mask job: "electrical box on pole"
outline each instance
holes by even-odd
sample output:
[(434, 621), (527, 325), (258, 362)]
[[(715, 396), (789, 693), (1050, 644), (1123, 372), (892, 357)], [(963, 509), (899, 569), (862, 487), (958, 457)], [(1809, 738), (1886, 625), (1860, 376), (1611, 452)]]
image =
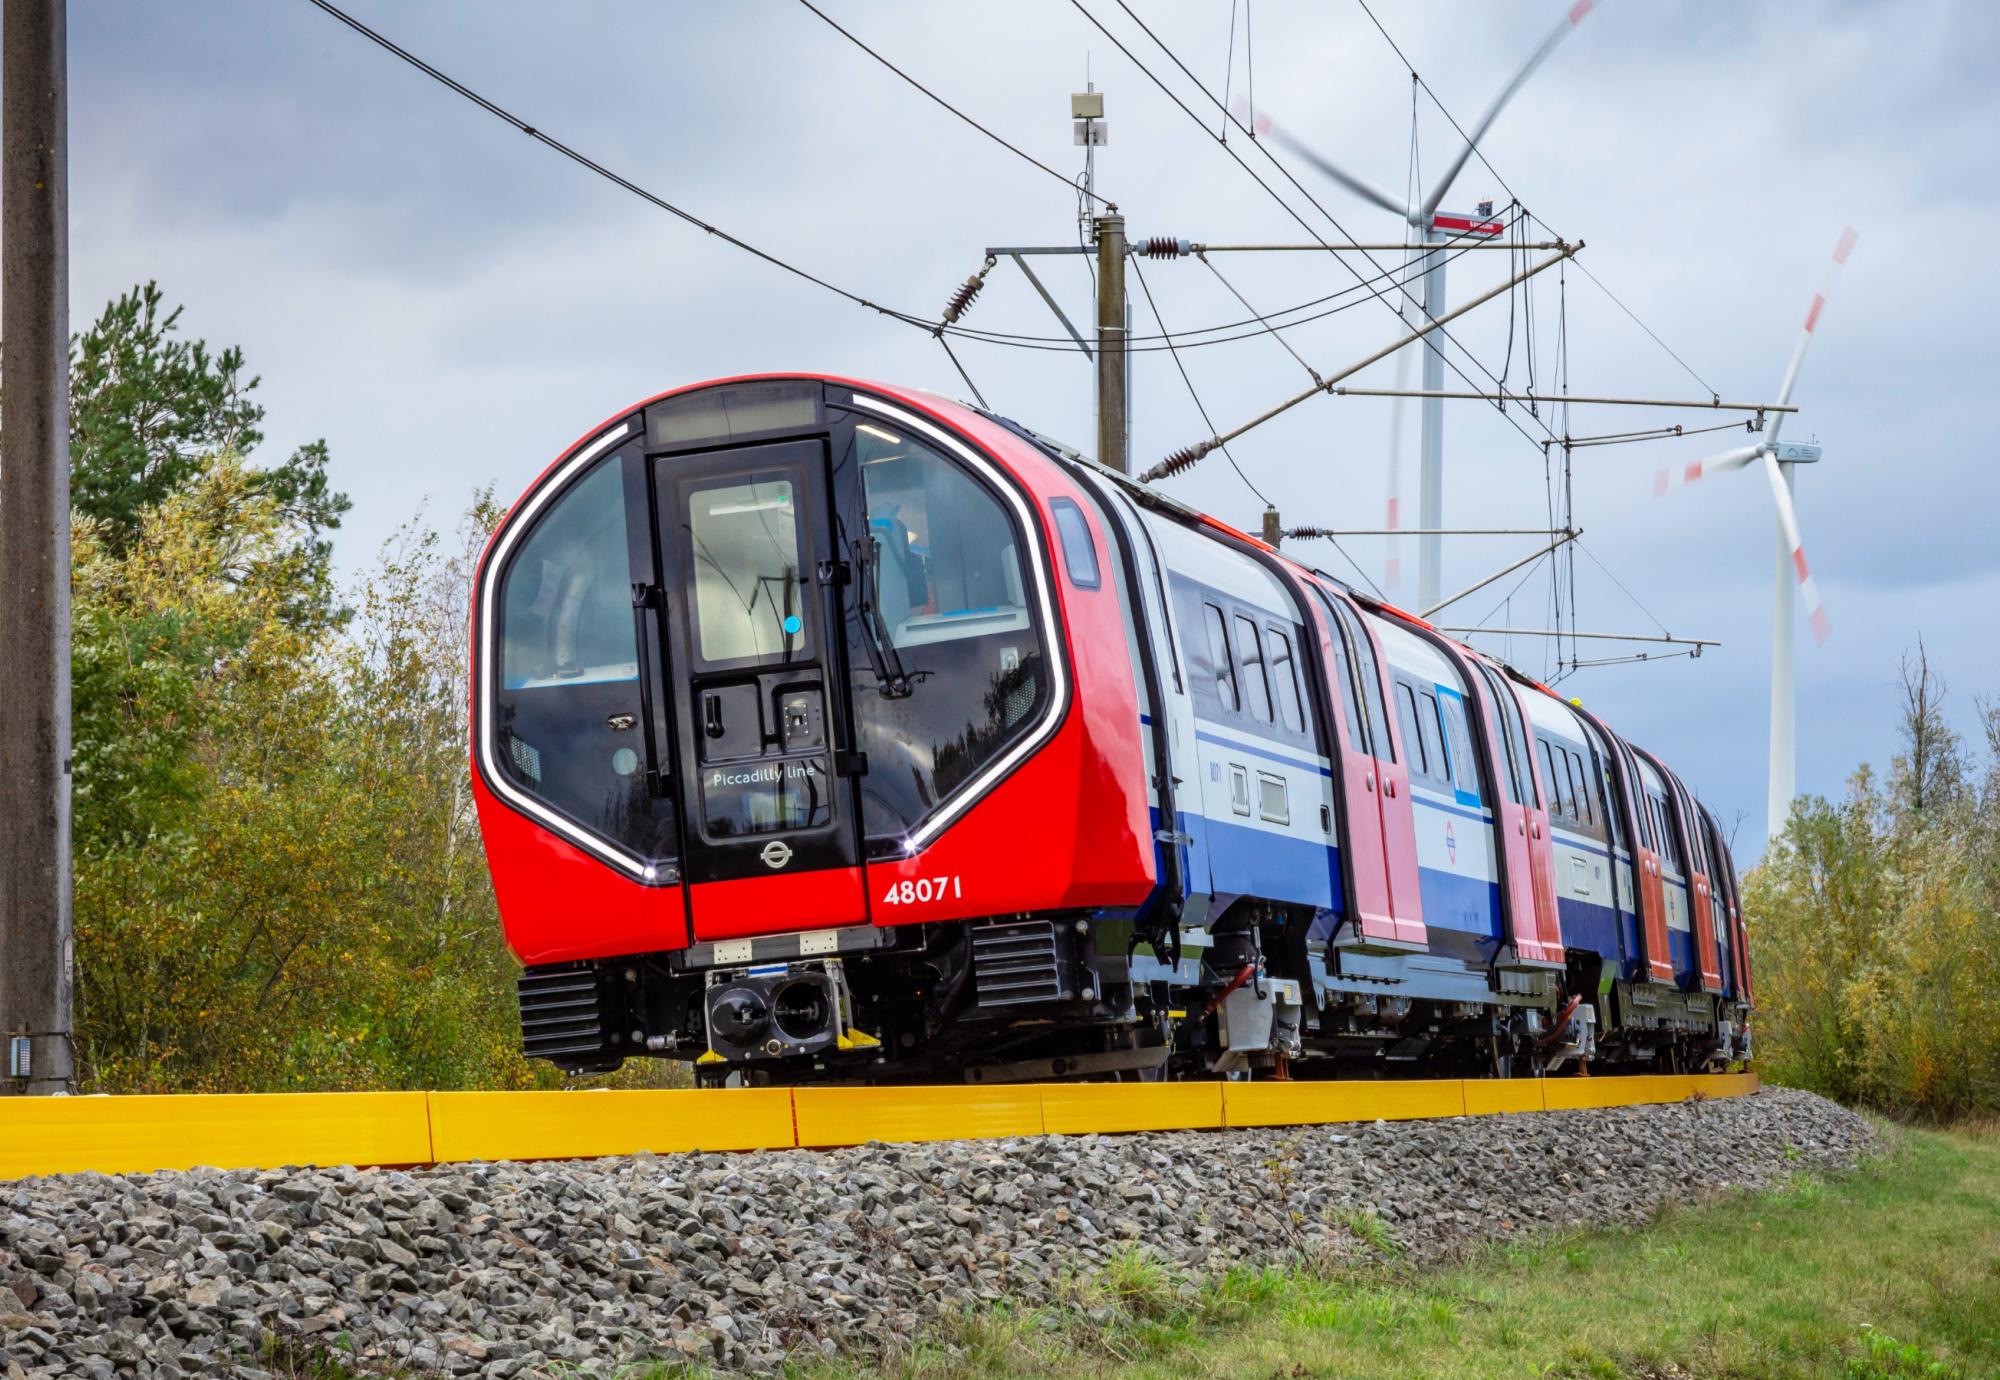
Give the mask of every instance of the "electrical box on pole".
[(0, 22), (5, 90), (0, 95), (0, 347), (0, 387), (4, 387), (5, 425), (0, 434), (0, 689), (0, 1042), (0, 1095), (72, 1091), (71, 782), (67, 207), (66, 29), (65, 0), (7, 0)]

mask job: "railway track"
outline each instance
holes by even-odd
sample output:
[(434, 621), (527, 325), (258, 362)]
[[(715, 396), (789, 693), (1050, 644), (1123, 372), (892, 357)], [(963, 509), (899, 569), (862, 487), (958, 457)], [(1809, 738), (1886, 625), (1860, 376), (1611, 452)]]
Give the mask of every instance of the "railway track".
[(130, 1173), (206, 1166), (227, 1169), (349, 1165), (438, 1165), (477, 1160), (587, 1159), (628, 1154), (836, 1147), (874, 1141), (900, 1143), (1024, 1136), (1241, 1128), (1441, 1118), (1649, 1104), (1745, 1095), (1760, 1087), (1756, 1073), (1552, 1079), (853, 1087), (581, 1092), (405, 1092), (122, 1096), (16, 1100), (10, 1107), (0, 1145), (0, 1179), (87, 1172)]

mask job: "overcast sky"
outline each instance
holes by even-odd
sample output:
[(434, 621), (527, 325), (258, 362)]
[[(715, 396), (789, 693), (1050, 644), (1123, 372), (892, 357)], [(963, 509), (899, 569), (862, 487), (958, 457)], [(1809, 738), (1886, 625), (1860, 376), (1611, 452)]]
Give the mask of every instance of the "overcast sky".
[[(263, 382), (272, 457), (321, 436), (356, 507), (338, 545), (344, 571), (356, 571), (421, 503), (447, 519), (477, 484), (511, 497), (580, 432), (653, 391), (731, 372), (807, 368), (966, 392), (935, 341), (764, 265), (585, 173), (374, 48), (301, 0), (71, 6), (72, 317), (79, 330), (120, 289), (156, 277), (194, 335), (242, 345)], [(1857, 761), (1892, 753), (1897, 658), (1922, 632), (1968, 730), (1974, 692), (2000, 692), (1993, 321), (2000, 292), (1983, 240), (1996, 208), (2000, 10), (1978, 3), (1702, 5), (1603, 0), (1501, 117), (1445, 207), (1515, 194), (1711, 386), (1729, 399), (1770, 398), (1843, 224), (1862, 232), (1804, 369), (1786, 438), (1824, 442), (1828, 458), (1798, 476), (1804, 535), (1835, 630), (1824, 648), (1798, 637), (1800, 789), (1836, 793)], [(1075, 242), (1075, 194), (946, 115), (790, 0), (715, 5), (353, 3), (354, 12), (473, 88), (693, 213), (855, 292), (928, 317), (993, 246)], [(1774, 532), (1769, 492), (1753, 469), (1654, 501), (1653, 472), (1741, 442), (1725, 434), (1575, 452), (1577, 626), (1722, 638), (1699, 660), (1580, 670), (1562, 685), (1679, 766), (1754, 853), (1763, 828)], [(1069, 2), (974, 6), (827, 0), (828, 12), (933, 88), (1067, 176), (1080, 168), (1067, 102), (1089, 74), (1105, 94), (1111, 133), (1097, 176), (1139, 237), (1298, 242), (1306, 232)], [(1134, 6), (1203, 82), (1229, 85), (1372, 183), (1401, 191), (1413, 151), (1411, 79), (1358, 4), (1259, 0), (1229, 62), (1229, 0)], [(1234, 456), (1291, 524), (1380, 525), (1393, 403), (1321, 397), (1241, 440)], [(1375, 11), (1450, 111), (1467, 125), (1562, 15), (1563, 4), (1381, 3)], [(1537, 383), (1551, 385), (1565, 315), (1572, 391), (1690, 398), (1707, 392), (1577, 271), (1536, 282)], [(1452, 402), (1445, 413), (1448, 525), (1546, 525), (1543, 451), (1488, 406)], [(1090, 371), (1079, 355), (962, 344), (961, 358), (993, 407), (1088, 450), (1094, 435)], [(1234, 427), (1308, 381), (1281, 346), (1266, 337), (1186, 352), (1182, 359), (1217, 425)], [(1135, 360), (1133, 450), (1138, 466), (1208, 434), (1167, 354)], [(1264, 311), (1332, 293), (1354, 280), (1323, 254), (1218, 258), (1237, 286)], [(1203, 266), (1185, 259), (1144, 266), (1168, 327), (1186, 331), (1244, 315)], [(1287, 334), (1323, 373), (1385, 344), (1395, 319), (1372, 301)], [(1003, 265), (967, 322), (1037, 336), (1058, 328), (1020, 275)], [(1262, 507), (1218, 454), (1168, 489), (1253, 531)], [(1508, 580), (1455, 609), (1462, 620), (1549, 626), (1546, 567), (1495, 610)], [(1395, 221), (1288, 159), (1304, 186), (1357, 239), (1399, 239)], [(1445, 588), (1455, 590), (1531, 548), (1519, 539), (1463, 538), (1446, 546)], [(1085, 0), (1093, 13), (1197, 110), (1214, 111), (1112, 0)], [(1578, 407), (1574, 435), (1726, 420), (1709, 414)], [(1498, 371), (1511, 316), (1504, 297), (1453, 329), (1467, 350)], [(1074, 319), (1090, 319), (1090, 285), (1079, 259), (1039, 261)], [(1444, 118), (1418, 102), (1415, 152), (1433, 175), (1456, 149)], [(1504, 281), (1505, 254), (1452, 263), (1453, 302)], [(1526, 385), (1526, 304), (1516, 302), (1510, 384)], [(1404, 428), (1405, 524), (1416, 515), (1413, 410)], [(1357, 540), (1351, 552), (1379, 581), (1385, 549)], [(1552, 672), (1540, 643), (1515, 642), (1514, 661)], [(1323, 542), (1308, 554), (1334, 573), (1351, 573)], [(1140, 333), (1156, 330), (1133, 278)], [(1354, 382), (1393, 385), (1390, 362)], [(1294, 194), (1319, 234), (1336, 232)]]

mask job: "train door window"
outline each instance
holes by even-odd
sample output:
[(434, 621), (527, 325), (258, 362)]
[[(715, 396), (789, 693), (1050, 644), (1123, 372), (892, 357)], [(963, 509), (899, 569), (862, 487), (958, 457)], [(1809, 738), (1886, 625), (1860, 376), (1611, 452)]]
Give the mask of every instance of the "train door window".
[(1656, 831), (1661, 842), (1660, 849), (1666, 868), (1678, 876), (1686, 876), (1678, 837), (1671, 827), (1668, 807), (1660, 797), (1649, 795), (1653, 808)]
[(1542, 771), (1548, 790), (1547, 810), (1552, 816), (1563, 817), (1570, 811), (1564, 799), (1567, 778), (1565, 773), (1558, 770), (1548, 738), (1537, 737), (1537, 745), (1540, 750)]
[(1492, 698), (1495, 718), (1500, 726), (1510, 802), (1518, 805), (1529, 804), (1532, 799), (1532, 790), (1529, 784), (1517, 705), (1508, 689), (1491, 668), (1482, 664), (1479, 668)]
[(1464, 700), (1457, 696), (1443, 696), (1440, 701), (1443, 712), (1443, 722), (1455, 789), (1462, 803), (1476, 806), (1482, 802), (1481, 773), (1472, 750)]
[(523, 538), (504, 555), (494, 601), (498, 611), (497, 682), (493, 688), (493, 765), (508, 785), (593, 833), (652, 858), (671, 850), (676, 829), (671, 804), (648, 791), (644, 768), (637, 632), (632, 605), (622, 455), (615, 453), (597, 461), (540, 512)]
[(1393, 763), (1396, 759), (1393, 739), (1389, 731), (1380, 673), (1373, 645), (1364, 627), (1346, 605), (1335, 601), (1332, 605), (1353, 649), (1356, 675), (1361, 687), (1364, 711), (1368, 719), (1375, 757)]
[(1216, 696), (1226, 710), (1235, 711), (1240, 708), (1236, 678), (1223, 615), (1220, 609), (1212, 604), (1203, 604), (1210, 660), (1214, 678)]
[(688, 497), (687, 538), (694, 565), (692, 578), (700, 661), (715, 665), (752, 660), (786, 662), (808, 653), (811, 620), (805, 617), (805, 601), (811, 597), (799, 554), (798, 507), (791, 480), (773, 474), (754, 474), (693, 490)]
[[(864, 831), (873, 838), (900, 838), (978, 775), (1041, 719), (1053, 688), (1050, 650), (1027, 597), (1029, 539), (1000, 495), (959, 460), (872, 421), (848, 429), (848, 450), (835, 465), (858, 476), (866, 525), (864, 534), (841, 533), (841, 549), (851, 562), (863, 555), (879, 633), (850, 618), (847, 631), (859, 746), (870, 768), (860, 780)], [(868, 640), (893, 648), (910, 681), (907, 695), (886, 694)]]
[(1624, 849), (1628, 847), (1622, 815), (1617, 803), (1616, 785), (1612, 777), (1608, 760), (1600, 754), (1596, 756), (1603, 795), (1607, 808), (1607, 820), (1609, 840), (1615, 849)]
[(1561, 765), (1568, 783), (1568, 797), (1572, 819), (1580, 825), (1587, 825), (1591, 819), (1584, 777), (1579, 759), (1573, 751), (1564, 748), (1560, 754), (1562, 760)]
[(1280, 722), (1290, 732), (1303, 733), (1305, 729), (1300, 690), (1291, 639), (1285, 632), (1273, 627), (1267, 629), (1271, 660), (1270, 669)]
[(1421, 702), (1417, 713), (1419, 732), (1431, 776), (1441, 783), (1449, 784), (1451, 773), (1450, 760), (1443, 741), (1443, 733), (1436, 696), (1431, 691), (1421, 691), (1420, 696)]
[(1253, 620), (1241, 614), (1234, 617), (1239, 672), (1245, 704), (1253, 718), (1262, 723), (1272, 723), (1271, 692), (1267, 677), (1262, 646), (1257, 627)]
[(1410, 756), (1410, 770), (1415, 776), (1429, 775), (1428, 758), (1418, 728), (1418, 717), (1414, 691), (1409, 684), (1399, 681), (1396, 685), (1403, 741)]
[(1081, 589), (1095, 589), (1100, 588), (1101, 578), (1094, 544), (1088, 523), (1080, 507), (1072, 499), (1057, 497), (1050, 502), (1063, 554), (1067, 573), (1072, 584)]
[(1355, 750), (1365, 753), (1372, 753), (1370, 726), (1363, 712), (1356, 690), (1356, 678), (1350, 641), (1346, 626), (1322, 595), (1321, 600), (1328, 614), (1332, 630), (1330, 644), (1334, 661), (1333, 678), (1337, 681), (1346, 717), (1350, 741)]

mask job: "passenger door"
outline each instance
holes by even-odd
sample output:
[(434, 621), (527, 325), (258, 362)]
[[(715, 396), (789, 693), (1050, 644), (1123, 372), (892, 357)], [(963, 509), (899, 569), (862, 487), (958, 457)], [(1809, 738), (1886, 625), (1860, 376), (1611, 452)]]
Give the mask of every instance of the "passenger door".
[(673, 651), (668, 689), (677, 725), (689, 841), (685, 870), (694, 937), (700, 941), (868, 921), (869, 913), (853, 780), (835, 769), (846, 762), (840, 567), (834, 561), (826, 442), (816, 437), (657, 460), (659, 527), (668, 587), (679, 592), (666, 616)]
[(1391, 924), (1388, 932), (1375, 937), (1427, 948), (1428, 936), (1423, 914), (1409, 773), (1405, 754), (1397, 745), (1394, 725), (1386, 704), (1381, 655), (1365, 622), (1342, 596), (1315, 585), (1315, 592), (1334, 617), (1334, 627), (1351, 664), (1365, 736), (1356, 739), (1368, 755), (1347, 767), (1360, 775), (1362, 807), (1353, 814), (1366, 814), (1372, 797), (1376, 831), (1369, 846), (1379, 841)]
[(1596, 728), (1609, 749), (1608, 760), (1618, 796), (1611, 805), (1622, 812), (1633, 859), (1635, 897), (1641, 921), (1646, 976), (1655, 983), (1674, 984), (1675, 978), (1669, 946), (1669, 930), (1658, 842), (1655, 838), (1643, 780), (1630, 745), (1591, 712), (1579, 708), (1577, 712)]
[(1377, 769), (1348, 639), (1323, 591), (1311, 584), (1312, 597), (1306, 601), (1311, 610), (1330, 689), (1328, 710), (1330, 747), (1337, 766), (1335, 780), (1340, 791), (1346, 836), (1339, 842), (1345, 860), (1345, 888), (1360, 934), (1369, 941), (1399, 943), (1392, 904), (1377, 782)]
[(1696, 807), (1684, 784), (1657, 759), (1651, 759), (1666, 783), (1674, 817), (1673, 823), (1683, 840), (1690, 899), (1690, 924), (1694, 939), (1700, 985), (1704, 991), (1720, 992), (1722, 984), (1715, 919), (1712, 870), (1703, 831), (1697, 827)]
[(1495, 746), (1495, 770), (1502, 779), (1496, 803), (1506, 907), (1516, 958), (1528, 963), (1563, 963), (1564, 956), (1553, 883), (1553, 854), (1547, 834), (1547, 815), (1537, 799), (1528, 727), (1513, 687), (1485, 662), (1472, 662), (1477, 674), (1469, 678), (1484, 716), (1488, 738)]

